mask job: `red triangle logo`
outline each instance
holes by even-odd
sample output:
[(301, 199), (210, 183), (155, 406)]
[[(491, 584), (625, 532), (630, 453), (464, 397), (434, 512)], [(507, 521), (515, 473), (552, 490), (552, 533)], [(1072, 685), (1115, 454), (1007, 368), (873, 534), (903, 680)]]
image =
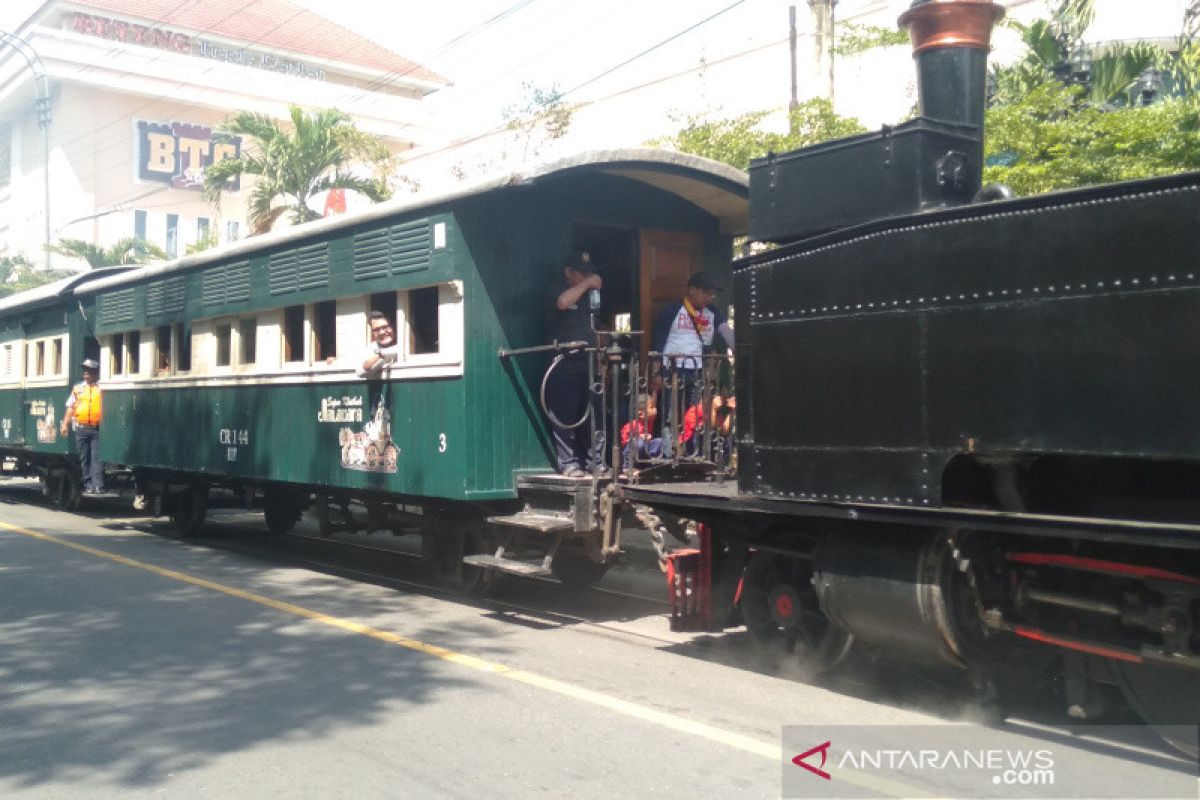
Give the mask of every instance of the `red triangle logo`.
[[(822, 769), (826, 763), (828, 750), (831, 745), (831, 741), (827, 741), (796, 756), (792, 759), (792, 763), (807, 770), (812, 773), (826, 780), (831, 780), (831, 775)], [(820, 763), (819, 767), (815, 767), (805, 761), (809, 757), (819, 752), (820, 754)]]

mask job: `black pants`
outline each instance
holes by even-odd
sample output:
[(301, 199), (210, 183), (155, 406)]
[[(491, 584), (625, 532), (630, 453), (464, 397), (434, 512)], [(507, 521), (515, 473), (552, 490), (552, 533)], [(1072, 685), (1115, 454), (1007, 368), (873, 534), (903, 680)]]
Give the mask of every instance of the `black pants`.
[[(570, 425), (580, 421), (590, 403), (596, 420), (600, 419), (599, 398), (591, 394), (586, 361), (565, 359), (554, 370), (546, 385), (546, 405), (551, 414), (561, 422)], [(601, 458), (603, 451), (603, 441), (598, 441), (593, 448), (591, 437), (592, 423), (586, 420), (574, 429), (563, 429), (551, 421), (551, 429), (556, 448), (557, 467), (560, 473), (565, 473), (573, 469), (591, 470), (593, 463)]]
[(103, 466), (100, 455), (100, 431), (98, 426), (86, 426), (77, 424), (75, 428), (75, 436), (83, 480), (84, 491), (100, 492), (103, 488)]

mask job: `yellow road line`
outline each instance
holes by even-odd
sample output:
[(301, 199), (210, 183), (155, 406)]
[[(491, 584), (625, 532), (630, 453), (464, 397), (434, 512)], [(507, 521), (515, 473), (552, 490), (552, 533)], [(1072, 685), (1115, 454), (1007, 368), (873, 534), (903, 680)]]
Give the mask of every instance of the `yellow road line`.
[[(383, 630), (176, 571), (160, 567), (44, 533), (1, 522), (0, 529), (64, 547), (177, 581), (241, 599), (282, 612), (415, 651), (479, 671), (495, 675), (609, 710), (684, 734), (704, 739), (780, 763), (783, 755), (781, 746), (702, 723), (540, 675), (460, 653)], [(915, 790), (870, 776), (838, 774), (838, 778), (894, 797), (913, 797)]]

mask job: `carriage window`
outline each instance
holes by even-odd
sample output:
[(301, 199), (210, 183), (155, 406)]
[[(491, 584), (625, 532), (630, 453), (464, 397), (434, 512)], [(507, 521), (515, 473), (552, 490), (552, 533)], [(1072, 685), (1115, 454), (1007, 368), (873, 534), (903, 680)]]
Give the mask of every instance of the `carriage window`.
[(305, 306), (292, 306), (284, 309), (283, 342), (283, 359), (285, 363), (303, 362), (305, 360), (304, 341)]
[(114, 375), (122, 375), (125, 371), (125, 338), (123, 334), (114, 334), (110, 339), (110, 372)]
[(155, 335), (155, 375), (159, 377), (171, 375), (171, 356), (172, 352), (171, 341), (172, 327), (165, 325), (157, 327)]
[[(385, 315), (392, 325), (396, 327), (398, 318), (397, 313), (398, 307), (397, 292), (384, 292), (370, 295), (369, 302), (369, 312), (377, 311)], [(367, 341), (370, 343), (370, 336), (369, 331), (366, 334)]]
[(17, 345), (11, 344), (5, 344), (0, 352), (0, 380), (11, 381), (19, 378), (17, 351)]
[(257, 318), (241, 319), (238, 323), (239, 352), (237, 361), (241, 365), (252, 365), (256, 363), (257, 341)]
[(127, 372), (131, 375), (136, 375), (140, 373), (140, 331), (130, 331), (127, 335)]
[(227, 367), (231, 365), (231, 349), (232, 327), (229, 323), (214, 325), (214, 335), (216, 343), (215, 365), (219, 367)]
[(45, 373), (45, 342), (32, 342), (29, 347), (29, 364), (28, 373), (30, 377), (42, 377)]
[(411, 344), (410, 353), (415, 354), (437, 353), (439, 349), (439, 307), (438, 286), (412, 290), (408, 294), (408, 320)]
[(65, 343), (63, 338), (60, 337), (53, 340), (52, 345), (52, 374), (56, 375), (60, 375), (64, 374), (63, 363), (64, 365), (64, 349)]
[(183, 323), (176, 323), (173, 328), (173, 334), (177, 349), (177, 372), (187, 372), (191, 370), (191, 355), (192, 349), (191, 326)]
[(336, 301), (326, 301), (313, 305), (312, 329), (313, 333), (313, 363), (318, 363), (336, 357), (337, 353), (336, 342)]

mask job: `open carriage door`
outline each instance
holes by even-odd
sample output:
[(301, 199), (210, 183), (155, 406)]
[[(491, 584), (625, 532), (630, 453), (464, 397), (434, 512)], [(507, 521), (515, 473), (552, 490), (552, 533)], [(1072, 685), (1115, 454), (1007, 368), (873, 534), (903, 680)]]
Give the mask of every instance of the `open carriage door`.
[(702, 237), (696, 232), (644, 229), (639, 232), (640, 274), (639, 296), (640, 300), (639, 310), (640, 328), (646, 332), (641, 338), (640, 349), (643, 359), (652, 348), (652, 331), (655, 318), (664, 306), (672, 302), (679, 302), (683, 298), (689, 277), (703, 268)]

